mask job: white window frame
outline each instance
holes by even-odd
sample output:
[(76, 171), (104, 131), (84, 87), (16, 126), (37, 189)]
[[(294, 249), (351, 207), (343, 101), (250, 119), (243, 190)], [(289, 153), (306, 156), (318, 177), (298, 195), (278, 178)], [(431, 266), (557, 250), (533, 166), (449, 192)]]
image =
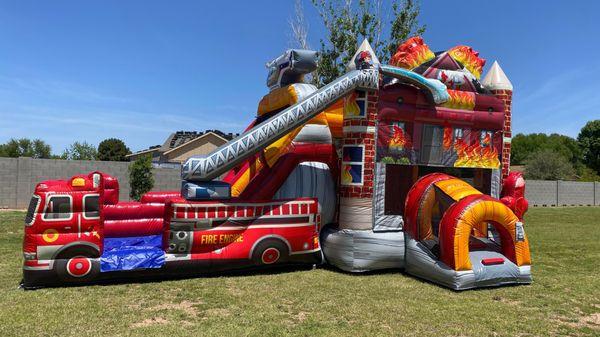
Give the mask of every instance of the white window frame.
[[(365, 146), (364, 144), (356, 145), (349, 144), (347, 145), (343, 145), (342, 150), (342, 169), (344, 165), (359, 165), (362, 167), (361, 172), (361, 182), (359, 183), (342, 183), (343, 186), (363, 186), (364, 184), (364, 172), (365, 150)], [(362, 155), (361, 162), (351, 161), (344, 161), (343, 158), (344, 150), (345, 148), (349, 148), (352, 147), (358, 147), (362, 148)]]
[[(101, 196), (97, 193), (93, 194), (87, 194), (83, 196), (82, 201), (82, 215), (84, 219), (89, 220), (95, 220), (100, 219), (100, 207), (99, 198)], [(86, 216), (86, 198), (88, 198), (89, 197), (98, 197), (98, 216), (96, 217), (90, 217)]]
[[(71, 195), (67, 194), (51, 194), (46, 197), (46, 200), (44, 210), (42, 216), (42, 220), (47, 222), (68, 221), (73, 219), (73, 199)], [(69, 218), (49, 219), (46, 218), (48, 207), (50, 200), (55, 197), (68, 197), (69, 199), (70, 205), (70, 209)]]
[(358, 101), (364, 101), (364, 106), (365, 110), (364, 111), (364, 115), (350, 116), (348, 116), (344, 114), (344, 118), (347, 119), (365, 119), (367, 118), (368, 110), (368, 103), (369, 91), (365, 90), (358, 90), (365, 93), (365, 97), (358, 97), (358, 92), (356, 100), (358, 106)]

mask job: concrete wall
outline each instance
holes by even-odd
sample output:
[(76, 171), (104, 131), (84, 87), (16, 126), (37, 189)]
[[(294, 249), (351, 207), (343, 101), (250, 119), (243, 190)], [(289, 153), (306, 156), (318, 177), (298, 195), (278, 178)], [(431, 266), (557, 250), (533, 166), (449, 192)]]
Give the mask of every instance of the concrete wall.
[[(67, 179), (76, 174), (83, 174), (98, 170), (114, 176), (120, 181), (120, 200), (129, 200), (130, 189), (128, 179), (128, 169), (130, 162), (86, 161), (21, 158), (0, 158), (0, 208), (26, 208), (36, 184), (44, 180), (55, 179)], [(180, 186), (180, 170), (175, 168), (155, 168), (154, 173), (155, 184), (153, 190), (178, 190)]]
[(583, 182), (561, 181), (552, 181), (526, 180), (526, 198), (528, 199), (530, 206), (585, 206), (600, 205), (600, 182)]
[[(56, 179), (67, 179), (76, 174), (83, 174), (97, 170), (105, 172), (116, 177), (120, 184), (120, 200), (129, 200), (129, 190), (128, 170), (129, 162), (83, 161), (74, 161), (47, 159), (15, 158), (0, 158), (0, 208), (26, 208), (28, 204), (35, 185), (43, 180)], [(539, 206), (600, 205), (600, 182), (541, 181), (537, 180), (526, 180), (526, 196), (531, 206)], [(153, 190), (178, 190), (180, 186), (180, 168), (154, 168), (154, 174), (155, 184)]]

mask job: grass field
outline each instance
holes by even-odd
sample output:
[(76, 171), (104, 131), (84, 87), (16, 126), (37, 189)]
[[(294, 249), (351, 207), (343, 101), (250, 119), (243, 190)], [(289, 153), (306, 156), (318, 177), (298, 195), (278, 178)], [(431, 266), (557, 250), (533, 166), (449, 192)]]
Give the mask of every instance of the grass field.
[(18, 289), (21, 273), (22, 212), (0, 212), (0, 336), (205, 336), (280, 336), (284, 335), (317, 336), (542, 336), (554, 335), (600, 336), (600, 208), (531, 209), (526, 217), (526, 229), (532, 246), (534, 283), (530, 285), (459, 292), (454, 292), (397, 272), (352, 275), (328, 269), (301, 270), (242, 276), (228, 276), (127, 284), (48, 289), (25, 291)]

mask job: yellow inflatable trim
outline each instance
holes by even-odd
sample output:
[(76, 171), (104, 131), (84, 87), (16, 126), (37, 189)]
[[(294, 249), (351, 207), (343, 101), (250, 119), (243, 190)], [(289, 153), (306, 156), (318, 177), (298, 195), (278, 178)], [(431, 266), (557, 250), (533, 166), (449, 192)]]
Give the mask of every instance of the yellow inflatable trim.
[(503, 227), (509, 233), (512, 240), (511, 244), (515, 245), (515, 264), (519, 266), (532, 264), (527, 236), (525, 236), (523, 241), (516, 241), (516, 226), (518, 219), (508, 207), (500, 202), (495, 200), (484, 200), (476, 202), (464, 211), (455, 228), (454, 243), (454, 252), (455, 270), (459, 271), (472, 270), (472, 265), (469, 256), (469, 239), (472, 229), (483, 222), (492, 222)]
[(231, 192), (232, 196), (237, 197), (243, 192), (250, 182), (254, 177), (264, 166), (260, 158), (257, 158), (242, 174), (234, 183), (231, 187)]
[(287, 86), (275, 89), (268, 94), (263, 97), (259, 103), (257, 114), (260, 116), (278, 110), (296, 103), (298, 99), (298, 96), (295, 89), (293, 85), (289, 85)]
[[(437, 187), (454, 200), (457, 201), (461, 200), (461, 199), (471, 195), (477, 195), (484, 194), (479, 191), (469, 184), (462, 180), (457, 178), (450, 179), (441, 181), (434, 183)], [(473, 235), (477, 237), (486, 237), (488, 232), (487, 222), (481, 222), (478, 226), (474, 227), (474, 231)]]
[(455, 178), (452, 179), (444, 180), (434, 183), (437, 187), (454, 200), (458, 201), (467, 196), (477, 194), (483, 194), (472, 186), (462, 180)]

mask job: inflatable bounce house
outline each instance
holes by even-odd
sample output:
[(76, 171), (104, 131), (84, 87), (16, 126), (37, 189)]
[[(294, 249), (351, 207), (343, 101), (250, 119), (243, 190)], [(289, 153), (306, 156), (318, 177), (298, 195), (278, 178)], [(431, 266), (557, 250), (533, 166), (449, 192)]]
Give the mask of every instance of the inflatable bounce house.
[(367, 41), (363, 42), (344, 75), (321, 88), (303, 82), (304, 75), (316, 70), (317, 53), (309, 50), (290, 50), (267, 64), (269, 93), (260, 100), (256, 118), (242, 134), (206, 156), (189, 158), (182, 167), (181, 191), (149, 192), (138, 202), (120, 202), (118, 180), (99, 171), (77, 176), (65, 181), (45, 181), (36, 186), (27, 214), (24, 243), (24, 288), (85, 282), (126, 276), (196, 274), (210, 271), (288, 263), (329, 264), (350, 273), (394, 268), (456, 290), (531, 282), (529, 245), (522, 220), (528, 204), (524, 197), (525, 180), (518, 174), (509, 174), (512, 85), (496, 62), (480, 82), (484, 61), (471, 47), (459, 46), (434, 54), (420, 37), (414, 37), (399, 46), (389, 65), (380, 64)]

